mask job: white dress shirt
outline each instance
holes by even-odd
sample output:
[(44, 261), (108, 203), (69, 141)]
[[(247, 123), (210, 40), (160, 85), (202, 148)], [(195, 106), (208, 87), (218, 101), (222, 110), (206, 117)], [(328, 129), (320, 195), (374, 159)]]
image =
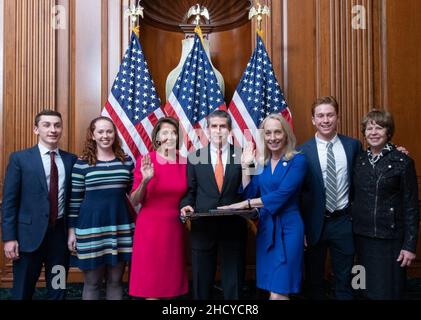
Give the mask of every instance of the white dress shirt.
[[(64, 198), (65, 172), (64, 164), (59, 152), (59, 148), (50, 151), (56, 152), (55, 160), (58, 170), (58, 214), (57, 219), (62, 218), (64, 214), (64, 205), (65, 207)], [(50, 174), (51, 164), (50, 153), (49, 155), (50, 150), (41, 144), (39, 143), (38, 145), (40, 152), (44, 169), (48, 189), (49, 191), (50, 185)]]
[[(210, 144), (210, 149), (211, 161), (213, 168), (214, 172), (218, 156), (218, 148), (216, 147), (212, 144)], [(225, 173), (225, 169), (227, 161), (229, 148), (230, 144), (228, 143), (226, 143), (222, 148), (222, 160), (224, 171), (224, 175)]]
[[(345, 151), (343, 146), (339, 138), (336, 133), (334, 138), (330, 141), (333, 145), (332, 149), (335, 157), (336, 170), (337, 184), (337, 206), (335, 210), (340, 210), (344, 208), (348, 205), (349, 188), (348, 179), (348, 170), (347, 159)], [(316, 135), (316, 141), (318, 153), (322, 174), (324, 180), (326, 179), (327, 157), (327, 145), (329, 141), (322, 140)]]

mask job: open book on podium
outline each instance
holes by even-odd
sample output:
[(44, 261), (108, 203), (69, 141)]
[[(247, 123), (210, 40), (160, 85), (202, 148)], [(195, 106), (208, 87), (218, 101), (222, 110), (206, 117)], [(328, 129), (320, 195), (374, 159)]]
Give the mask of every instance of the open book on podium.
[(250, 209), (211, 209), (207, 212), (203, 213), (189, 212), (186, 213), (186, 217), (191, 218), (207, 217), (220, 216), (230, 216), (237, 215), (247, 219), (257, 219), (259, 216), (259, 212), (257, 208), (252, 208)]

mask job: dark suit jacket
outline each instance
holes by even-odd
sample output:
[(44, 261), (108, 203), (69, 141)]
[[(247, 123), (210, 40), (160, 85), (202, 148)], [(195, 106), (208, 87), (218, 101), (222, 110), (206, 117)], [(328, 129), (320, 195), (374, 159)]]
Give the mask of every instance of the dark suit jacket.
[[(49, 209), (48, 188), (43, 165), (38, 145), (31, 148), (15, 152), (10, 155), (9, 163), (7, 167), (4, 183), (2, 210), (2, 241), (18, 240), (19, 245), (19, 250), (23, 252), (32, 252), (38, 249), (43, 240), (48, 227), (49, 217)], [(74, 154), (59, 150), (65, 169), (65, 208), (70, 197), (71, 181), (71, 170), (77, 158)]]
[[(307, 174), (302, 188), (301, 199), (301, 210), (303, 217), (307, 239), (309, 245), (314, 245), (319, 241), (323, 227), (326, 202), (325, 195), (325, 188), (317, 148), (316, 139), (312, 138), (297, 148), (302, 151), (307, 158), (308, 168)], [(344, 148), (347, 159), (349, 191), (352, 192), (351, 183), (351, 179), (353, 164), (356, 157), (362, 149), (360, 141), (343, 135), (337, 134)]]
[[(241, 161), (241, 149), (235, 147), (231, 145), (228, 154), (228, 159), (225, 170), (222, 192), (219, 193), (216, 182), (210, 155), (210, 146), (201, 149), (189, 155), (187, 167), (188, 183), (188, 189), (186, 195), (181, 201), (180, 208), (189, 205), (193, 207), (196, 212), (204, 213), (219, 206), (227, 205), (244, 200), (243, 199), (239, 189), (241, 185), (242, 178)], [(221, 239), (226, 234), (234, 235), (238, 233), (239, 236), (243, 234), (246, 227), (246, 220), (237, 216), (229, 216), (227, 217), (207, 217), (196, 219), (191, 222), (191, 234), (192, 248), (201, 249), (208, 249), (213, 245), (217, 238)]]

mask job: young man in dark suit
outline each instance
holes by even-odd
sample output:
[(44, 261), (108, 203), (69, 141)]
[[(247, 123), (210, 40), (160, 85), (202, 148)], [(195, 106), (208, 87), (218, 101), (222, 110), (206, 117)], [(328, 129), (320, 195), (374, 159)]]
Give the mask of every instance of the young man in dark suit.
[[(200, 149), (189, 155), (187, 168), (188, 176), (188, 190), (180, 205), (182, 217), (188, 212), (206, 213), (211, 209), (215, 209), (220, 206), (228, 205), (242, 200), (239, 190), (242, 181), (241, 156), (241, 150), (228, 143), (228, 138), (231, 131), (231, 119), (227, 112), (219, 110), (209, 114), (207, 121), (210, 143), (207, 147)], [(220, 258), (222, 287), (225, 299), (239, 299), (244, 276), (245, 262), (245, 248), (247, 233), (247, 227), (246, 220), (238, 216), (227, 216), (223, 217), (202, 217), (191, 221), (191, 229), (190, 233), (192, 252), (193, 293), (195, 299), (210, 299), (216, 271), (218, 252)]]
[(38, 144), (30, 148), (12, 153), (7, 167), (4, 183), (2, 210), (2, 237), (6, 257), (13, 260), (13, 284), (12, 295), (15, 300), (31, 299), (43, 265), (45, 269), (46, 284), (48, 291), (48, 299), (64, 299), (65, 293), (63, 279), (54, 279), (55, 275), (67, 276), (69, 253), (67, 248), (66, 205), (71, 190), (71, 170), (77, 159), (75, 155), (58, 149), (58, 144), (63, 132), (61, 113), (50, 110), (44, 110), (36, 115), (35, 120), (34, 132), (38, 137)]
[(353, 295), (351, 287), (351, 272), (353, 264), (354, 248), (351, 218), (349, 212), (352, 171), (354, 160), (362, 147), (360, 141), (337, 133), (338, 113), (338, 104), (334, 97), (329, 96), (317, 99), (312, 108), (312, 121), (317, 131), (314, 138), (310, 139), (298, 148), (306, 155), (308, 166), (308, 172), (303, 186), (301, 203), (307, 244), (306, 261), (306, 283), (309, 297), (313, 299), (326, 299), (324, 283), (325, 262), (327, 253), (329, 249), (332, 268), (335, 278), (335, 298), (343, 300), (352, 299)]

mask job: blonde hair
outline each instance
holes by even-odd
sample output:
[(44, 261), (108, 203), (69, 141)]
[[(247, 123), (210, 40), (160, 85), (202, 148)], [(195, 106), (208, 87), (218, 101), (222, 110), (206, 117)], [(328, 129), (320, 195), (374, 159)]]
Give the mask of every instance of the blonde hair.
[[(280, 114), (276, 113), (271, 114), (264, 119), (259, 128), (264, 130), (264, 126), (269, 119), (278, 120), (281, 124), (282, 129), (286, 137), (286, 143), (284, 149), (284, 156), (285, 160), (289, 161), (299, 152), (295, 150), (296, 144), (296, 138), (289, 124), (284, 117)], [(264, 164), (267, 164), (271, 156), (271, 153), (267, 147), (265, 142), (264, 147)]]

